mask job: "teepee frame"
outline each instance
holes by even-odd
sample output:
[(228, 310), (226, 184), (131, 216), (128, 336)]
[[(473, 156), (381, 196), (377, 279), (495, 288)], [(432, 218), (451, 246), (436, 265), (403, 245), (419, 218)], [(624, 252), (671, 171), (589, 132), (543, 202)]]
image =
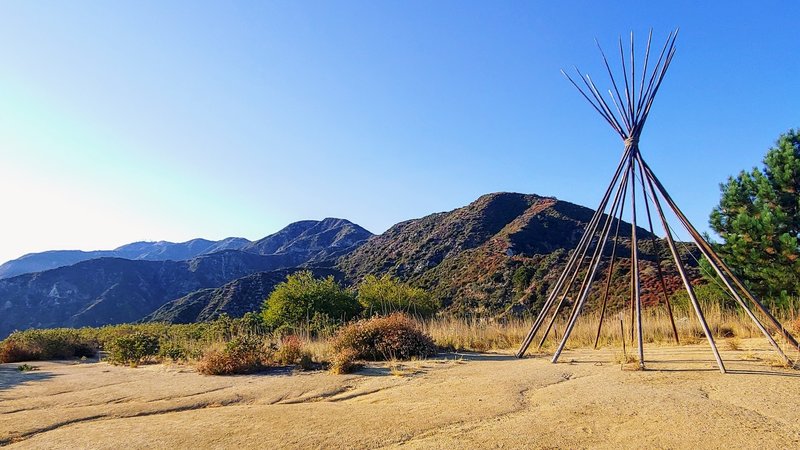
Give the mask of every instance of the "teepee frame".
[[(677, 30), (670, 32), (653, 68), (648, 72), (652, 38), (652, 29), (649, 34), (638, 86), (633, 33), (630, 40), (629, 67), (626, 66), (625, 50), (621, 37), (619, 41), (620, 60), (622, 65), (621, 90), (601, 46), (597, 44), (613, 88), (608, 91), (611, 106), (603, 97), (590, 77), (574, 67), (583, 88), (562, 69), (563, 74), (624, 141), (623, 155), (595, 213), (587, 225), (583, 236), (569, 258), (565, 268), (551, 290), (531, 329), (517, 353), (517, 358), (524, 355), (549, 315), (550, 319), (539, 343), (539, 349), (547, 337), (564, 303), (579, 277), (583, 273), (563, 335), (551, 361), (557, 362), (582, 311), (599, 271), (612, 229), (615, 228), (603, 291), (601, 312), (595, 343), (596, 348), (605, 315), (612, 275), (617, 254), (617, 243), (627, 198), (630, 202), (631, 232), (631, 334), (635, 329), (640, 367), (645, 368), (642, 323), (642, 307), (640, 287), (640, 265), (637, 230), (637, 178), (655, 254), (660, 241), (654, 235), (651, 204), (662, 226), (670, 254), (721, 372), (725, 374), (725, 367), (685, 269), (663, 207), (662, 202), (672, 211), (731, 295), (742, 308), (785, 362), (793, 364), (775, 340), (772, 334), (751, 310), (748, 301), (766, 318), (766, 322), (793, 347), (800, 350), (798, 342), (737, 277), (683, 214), (644, 159), (639, 149), (639, 138), (655, 98), (675, 53)], [(661, 262), (657, 257), (657, 275), (671, 322), (675, 341), (679, 343), (677, 330), (663, 277)]]

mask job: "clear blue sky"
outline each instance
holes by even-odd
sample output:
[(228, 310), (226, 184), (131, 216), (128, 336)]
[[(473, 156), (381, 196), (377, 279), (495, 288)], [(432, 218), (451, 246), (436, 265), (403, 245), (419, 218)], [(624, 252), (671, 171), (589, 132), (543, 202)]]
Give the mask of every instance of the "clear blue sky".
[(634, 31), (643, 39), (651, 26), (660, 43), (671, 28), (681, 26), (677, 55), (640, 142), (643, 153), (694, 223), (706, 230), (708, 213), (719, 198), (718, 184), (729, 175), (756, 165), (780, 133), (800, 125), (800, 35), (797, 30), (800, 2), (652, 2), (477, 2), (473, 1), (253, 2), (41, 2), (5, 2), (0, 8), (0, 184), (4, 204), (0, 232), (0, 261), (51, 248), (108, 248), (136, 240), (186, 240), (194, 237), (219, 238), (234, 235), (257, 239), (295, 220), (345, 217), (377, 233), (399, 221), (459, 207), (490, 191), (514, 191), (549, 195), (588, 206), (596, 205), (622, 150), (621, 142), (558, 72), (574, 64), (604, 80), (594, 37), (610, 49), (618, 35)]

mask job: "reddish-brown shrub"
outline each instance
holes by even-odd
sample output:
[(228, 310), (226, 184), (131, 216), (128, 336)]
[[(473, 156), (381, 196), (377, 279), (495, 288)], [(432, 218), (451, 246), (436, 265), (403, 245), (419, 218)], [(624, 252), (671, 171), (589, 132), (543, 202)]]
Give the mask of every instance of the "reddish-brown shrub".
[(234, 338), (223, 346), (215, 346), (208, 349), (196, 365), (197, 370), (201, 373), (208, 375), (226, 375), (252, 373), (263, 368), (270, 356), (266, 350), (263, 340), (257, 337), (242, 336)]
[(31, 349), (25, 347), (16, 341), (6, 340), (0, 343), (0, 363), (4, 363), (25, 361), (29, 361), (39, 359), (36, 354), (31, 351)]
[(426, 357), (435, 354), (436, 348), (431, 338), (423, 332), (414, 320), (400, 312), (384, 317), (376, 317), (352, 323), (340, 329), (333, 339), (332, 344), (333, 349), (337, 354), (349, 349), (354, 352), (354, 359), (378, 360), (401, 359), (409, 359), (413, 357)]
[(274, 362), (278, 364), (287, 365), (300, 364), (301, 360), (310, 360), (310, 355), (305, 349), (302, 339), (295, 335), (289, 335), (281, 338), (281, 344), (274, 356)]
[(357, 352), (352, 349), (344, 349), (334, 354), (334, 355), (331, 359), (329, 369), (332, 374), (346, 374), (351, 373), (359, 369), (362, 366), (356, 362), (357, 356)]

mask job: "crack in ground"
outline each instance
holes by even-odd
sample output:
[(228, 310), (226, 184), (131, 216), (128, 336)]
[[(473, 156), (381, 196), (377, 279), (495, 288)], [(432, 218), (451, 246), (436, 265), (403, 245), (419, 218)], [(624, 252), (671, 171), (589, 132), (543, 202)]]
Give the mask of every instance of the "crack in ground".
[(154, 402), (189, 398), (198, 396), (231, 388), (233, 386), (223, 386), (225, 387), (220, 387), (207, 390), (186, 395), (172, 396), (164, 397), (148, 400), (145, 402), (149, 403)]
[[(82, 393), (85, 393), (91, 391), (99, 389), (103, 389), (111, 386), (115, 386), (125, 384), (135, 383), (140, 380), (131, 380), (129, 381), (125, 381), (107, 384), (102, 385), (89, 388), (82, 388), (78, 390)], [(68, 390), (51, 393), (46, 393), (46, 397), (51, 397), (78, 392), (74, 389)], [(26, 397), (13, 397), (11, 398), (5, 398), (3, 399), (9, 401), (18, 400), (24, 400)]]
[(299, 404), (325, 401), (333, 403), (346, 401), (374, 394), (380, 392), (389, 390), (402, 386), (399, 384), (395, 385), (387, 386), (361, 391), (353, 392), (349, 394), (338, 397), (335, 396), (356, 390), (356, 386), (352, 386), (350, 385), (314, 396), (310, 397), (301, 397), (284, 401), (282, 399), (270, 404), (281, 404), (285, 405), (290, 404)]
[(347, 385), (340, 388), (334, 389), (330, 391), (324, 392), (318, 395), (310, 396), (302, 396), (287, 400), (288, 394), (269, 404), (283, 404), (281, 405), (298, 404), (323, 401), (340, 394), (354, 390), (356, 387), (351, 385)]
[(72, 419), (61, 422), (20, 434), (11, 436), (4, 438), (0, 438), (0, 446), (5, 446), (10, 444), (24, 441), (38, 435), (64, 427), (80, 423), (108, 420), (123, 419), (167, 414), (211, 408), (231, 406), (237, 404), (242, 400), (241, 396), (237, 396), (237, 398), (232, 400), (227, 401), (180, 406), (154, 411), (147, 411), (130, 414), (117, 415), (113, 416), (101, 415), (95, 415)]

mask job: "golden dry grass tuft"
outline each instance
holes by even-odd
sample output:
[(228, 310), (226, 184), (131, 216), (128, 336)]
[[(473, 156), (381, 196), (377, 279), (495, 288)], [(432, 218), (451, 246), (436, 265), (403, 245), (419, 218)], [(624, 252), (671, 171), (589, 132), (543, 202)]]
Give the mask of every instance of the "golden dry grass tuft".
[[(440, 347), (457, 351), (500, 351), (518, 348), (530, 329), (533, 320), (511, 319), (500, 321), (446, 317), (431, 319), (423, 322), (423, 329)], [(598, 339), (597, 331), (600, 318), (599, 312), (588, 312), (581, 315), (574, 327), (567, 344), (567, 348), (593, 348), (597, 339), (597, 347), (619, 347), (624, 333), (626, 342), (633, 342), (631, 314), (627, 310), (622, 313), (622, 328), (619, 313), (607, 313)], [(761, 333), (743, 311), (726, 309), (715, 303), (702, 304), (702, 309), (712, 335), (716, 339), (726, 339), (728, 349), (738, 350), (740, 339), (760, 337)], [(644, 343), (660, 345), (675, 345), (675, 339), (671, 321), (665, 307), (649, 307), (642, 312)], [(696, 344), (706, 341), (706, 336), (693, 311), (685, 308), (674, 308), (675, 327), (681, 344)], [(541, 337), (549, 321), (549, 316), (530, 347), (531, 352), (539, 350), (552, 351), (562, 339), (569, 311), (563, 311), (556, 319), (546, 339), (542, 342)]]

